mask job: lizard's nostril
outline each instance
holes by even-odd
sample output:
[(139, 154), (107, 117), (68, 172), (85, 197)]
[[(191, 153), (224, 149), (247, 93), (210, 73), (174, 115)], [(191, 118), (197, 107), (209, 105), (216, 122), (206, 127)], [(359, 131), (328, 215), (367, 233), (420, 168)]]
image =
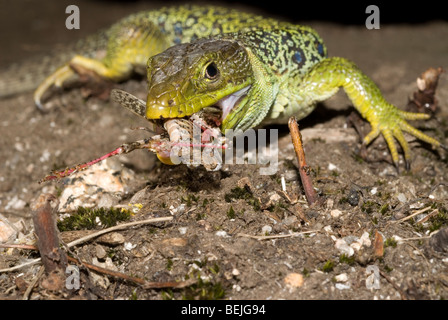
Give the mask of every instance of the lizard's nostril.
[(170, 105), (174, 104), (174, 100), (173, 99), (169, 99), (168, 101), (168, 105)]

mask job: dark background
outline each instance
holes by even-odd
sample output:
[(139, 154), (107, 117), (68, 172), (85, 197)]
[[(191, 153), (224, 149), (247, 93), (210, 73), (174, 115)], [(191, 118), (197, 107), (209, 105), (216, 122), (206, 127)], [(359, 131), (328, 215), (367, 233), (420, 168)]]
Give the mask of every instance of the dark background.
[[(380, 10), (380, 17), (381, 23), (421, 23), (434, 20), (448, 20), (448, 10), (446, 1), (423, 1), (419, 0), (405, 1), (348, 1), (292, 0), (274, 0), (270, 1), (262, 0), (226, 0), (218, 2), (224, 4), (235, 5), (242, 4), (255, 7), (274, 15), (280, 15), (292, 20), (310, 21), (311, 20), (323, 20), (346, 24), (364, 25), (367, 15), (364, 11), (368, 5), (377, 5)], [(146, 2), (151, 3), (151, 0), (93, 0), (99, 2)], [(168, 5), (180, 3), (178, 1), (167, 0), (163, 2)], [(194, 3), (198, 1), (182, 1)], [(209, 1), (206, 3), (214, 3), (214, 1)]]

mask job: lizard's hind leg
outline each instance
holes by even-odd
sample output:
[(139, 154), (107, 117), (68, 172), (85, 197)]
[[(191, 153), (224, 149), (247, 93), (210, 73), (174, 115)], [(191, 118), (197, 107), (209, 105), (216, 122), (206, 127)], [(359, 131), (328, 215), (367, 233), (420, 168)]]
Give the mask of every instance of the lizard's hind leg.
[(34, 100), (37, 107), (43, 111), (42, 100), (43, 95), (53, 86), (58, 87), (63, 87), (69, 79), (76, 75), (85, 76), (89, 79), (100, 80), (108, 80), (114, 82), (123, 81), (129, 79), (132, 73), (136, 71), (141, 73), (145, 68), (147, 60), (152, 56), (164, 50), (168, 46), (164, 36), (152, 22), (139, 16), (135, 17), (131, 16), (112, 26), (106, 33), (107, 39), (105, 48), (99, 48), (99, 45), (92, 42), (90, 51), (96, 51), (102, 50), (105, 54), (101, 60), (93, 58), (93, 54), (86, 48), (87, 55), (74, 55), (72, 59), (49, 76), (39, 85), (34, 94)]

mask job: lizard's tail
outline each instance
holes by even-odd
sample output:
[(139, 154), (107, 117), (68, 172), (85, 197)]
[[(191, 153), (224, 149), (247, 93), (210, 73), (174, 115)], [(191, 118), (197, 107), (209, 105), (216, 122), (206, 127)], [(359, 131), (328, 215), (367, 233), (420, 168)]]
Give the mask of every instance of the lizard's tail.
[(4, 98), (10, 96), (30, 91), (36, 89), (45, 79), (59, 68), (67, 64), (76, 54), (96, 58), (100, 57), (100, 52), (105, 50), (107, 43), (107, 36), (106, 32), (100, 32), (97, 34), (93, 35), (67, 46), (62, 50), (56, 50), (45, 56), (35, 57), (20, 63), (15, 63), (0, 71), (0, 98)]

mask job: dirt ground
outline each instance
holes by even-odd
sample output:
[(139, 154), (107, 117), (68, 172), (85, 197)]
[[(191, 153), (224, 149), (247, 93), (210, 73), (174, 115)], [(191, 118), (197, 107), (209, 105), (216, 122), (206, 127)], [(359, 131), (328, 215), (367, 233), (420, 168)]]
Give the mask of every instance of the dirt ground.
[[(37, 183), (52, 170), (73, 165), (99, 157), (124, 143), (144, 138), (148, 133), (131, 129), (146, 123), (112, 101), (106, 102), (94, 97), (84, 99), (79, 88), (54, 95), (47, 105), (52, 110), (44, 115), (34, 107), (31, 92), (0, 100), (0, 219), (7, 220), (19, 230), (6, 243), (34, 244), (30, 205), (42, 194), (51, 193), (60, 198), (58, 214), (62, 221), (74, 207), (117, 207), (136, 211), (122, 223), (160, 217), (173, 217), (172, 221), (127, 228), (114, 233), (118, 241), (96, 238), (71, 249), (82, 260), (152, 282), (197, 280), (184, 288), (145, 289), (129, 281), (83, 269), (80, 290), (50, 291), (40, 280), (29, 295), (29, 299), (308, 299), (448, 299), (448, 259), (446, 237), (435, 238), (435, 231), (448, 227), (447, 156), (444, 150), (436, 150), (411, 138), (412, 166), (409, 172), (404, 171), (404, 163), (400, 160), (401, 174), (396, 171), (384, 140), (380, 137), (368, 147), (368, 160), (358, 157), (360, 138), (346, 120), (353, 110), (348, 99), (342, 92), (319, 106), (309, 117), (300, 121), (307, 159), (320, 200), (312, 207), (307, 205), (298, 176), (297, 163), (286, 125), (279, 127), (278, 171), (272, 175), (260, 175), (261, 165), (224, 165), (220, 171), (209, 172), (202, 168), (163, 165), (151, 154), (143, 150), (120, 156), (60, 182)], [(317, 21), (309, 23), (325, 40), (331, 56), (342, 56), (352, 60), (379, 85), (387, 100), (401, 108), (405, 107), (416, 87), (416, 78), (429, 67), (447, 67), (448, 21), (434, 21), (418, 24), (382, 25), (380, 30)], [(42, 1), (37, 8), (27, 1), (4, 4), (9, 9), (0, 11), (1, 49), (0, 68), (22, 61), (89, 34), (131, 12), (158, 6), (139, 2), (129, 4), (80, 1), (82, 17), (81, 30), (71, 32), (63, 27), (65, 2)], [(21, 299), (41, 267), (38, 263), (28, 267), (0, 273), (0, 299)], [(433, 120), (412, 123), (446, 144), (448, 131), (448, 78), (446, 73), (441, 76), (437, 92), (439, 107)], [(6, 269), (40, 257), (34, 250), (0, 248), (0, 269)], [(116, 87), (145, 98), (145, 81), (131, 80)], [(75, 232), (61, 232), (66, 243), (86, 233), (86, 226)], [(106, 228), (104, 224), (95, 219), (94, 229)], [(363, 123), (364, 135), (369, 129), (368, 124)]]

